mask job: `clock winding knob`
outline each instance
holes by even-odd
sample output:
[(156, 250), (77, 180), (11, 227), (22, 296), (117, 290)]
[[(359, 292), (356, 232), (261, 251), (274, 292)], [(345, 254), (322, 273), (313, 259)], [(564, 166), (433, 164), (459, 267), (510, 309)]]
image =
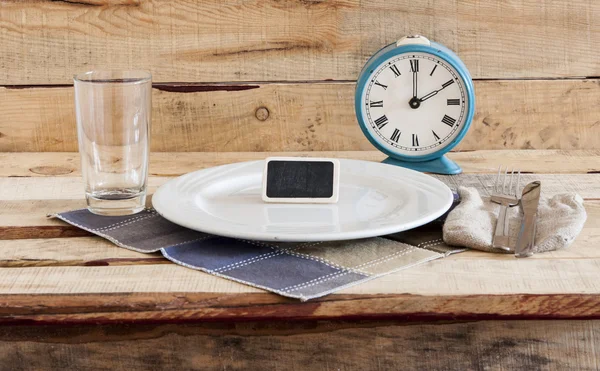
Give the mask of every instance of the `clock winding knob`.
[(397, 41), (396, 44), (398, 46), (411, 44), (409, 45), (423, 45), (430, 46), (431, 44), (429, 40), (423, 36), (419, 35), (410, 35), (402, 38)]

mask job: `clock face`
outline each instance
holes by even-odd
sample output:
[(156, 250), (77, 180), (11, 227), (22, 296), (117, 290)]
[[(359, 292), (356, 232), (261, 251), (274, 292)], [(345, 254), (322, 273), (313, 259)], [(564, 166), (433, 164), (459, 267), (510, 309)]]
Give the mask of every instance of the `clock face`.
[(409, 156), (422, 156), (437, 152), (448, 145), (458, 136), (465, 124), (469, 102), (465, 85), (457, 71), (445, 61), (427, 53), (413, 52), (394, 56), (377, 67), (366, 84), (362, 96), (363, 109), (362, 114), (367, 127), (377, 142), (391, 152)]

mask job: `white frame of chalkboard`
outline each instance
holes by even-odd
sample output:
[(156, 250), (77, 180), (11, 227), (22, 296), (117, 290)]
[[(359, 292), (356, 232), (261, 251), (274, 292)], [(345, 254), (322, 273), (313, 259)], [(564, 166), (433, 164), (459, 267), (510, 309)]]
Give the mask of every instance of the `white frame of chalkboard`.
[[(339, 160), (330, 158), (297, 157), (296, 157), (270, 157), (265, 160), (262, 182), (262, 201), (270, 203), (292, 203), (315, 204), (319, 204), (334, 203), (338, 202), (339, 196), (340, 170), (340, 164)], [(332, 162), (334, 167), (333, 172), (333, 193), (331, 197), (327, 198), (272, 198), (267, 196), (267, 179), (268, 165), (270, 161), (292, 161), (315, 162)]]

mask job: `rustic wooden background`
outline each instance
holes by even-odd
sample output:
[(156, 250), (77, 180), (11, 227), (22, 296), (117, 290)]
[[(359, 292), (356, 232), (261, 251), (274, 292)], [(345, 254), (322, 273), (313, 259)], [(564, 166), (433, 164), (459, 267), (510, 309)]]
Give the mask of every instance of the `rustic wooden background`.
[[(23, 370), (156, 370), (201, 367), (223, 370), (260, 369), (396, 370), (400, 369), (519, 370), (579, 369), (597, 371), (600, 325), (595, 287), (600, 233), (599, 163), (600, 145), (600, 0), (0, 0), (0, 292), (0, 369)], [(475, 80), (477, 111), (470, 133), (450, 156), (465, 168), (464, 178), (482, 186), (499, 163), (519, 163), (523, 171), (543, 179), (546, 191), (578, 191), (585, 199), (589, 220), (575, 247), (561, 254), (511, 262), (495, 256), (482, 257), (468, 253), (447, 258), (446, 268), (410, 271), (401, 286), (381, 281), (350, 294), (334, 295), (304, 304), (169, 264), (164, 259), (128, 251), (43, 215), (83, 206), (71, 75), (93, 69), (147, 69), (154, 75), (150, 193), (173, 176), (208, 166), (266, 157), (265, 152), (287, 152), (379, 160), (383, 158), (362, 135), (354, 115), (353, 97), (356, 77), (367, 59), (380, 48), (414, 32), (451, 47), (466, 63)], [(481, 295), (454, 283), (471, 274), (474, 266), (488, 266), (490, 275), (473, 280)], [(509, 279), (528, 268), (534, 281)], [(443, 283), (429, 285), (430, 292), (420, 286), (426, 280)], [(381, 284), (389, 291), (369, 291)], [(13, 152), (72, 152), (68, 153), (17, 153)]]
[(595, 149), (600, 143), (600, 21), (600, 2), (584, 0), (499, 0), (423, 1), (401, 0), (248, 0), (0, 0), (0, 151), (77, 151), (71, 75), (95, 68), (146, 69), (154, 75), (152, 151), (357, 151), (373, 149), (357, 127), (353, 104), (354, 82), (366, 59), (382, 47), (407, 34), (420, 33), (453, 49), (466, 63), (476, 81), (477, 111), (472, 129), (457, 150), (496, 149)]

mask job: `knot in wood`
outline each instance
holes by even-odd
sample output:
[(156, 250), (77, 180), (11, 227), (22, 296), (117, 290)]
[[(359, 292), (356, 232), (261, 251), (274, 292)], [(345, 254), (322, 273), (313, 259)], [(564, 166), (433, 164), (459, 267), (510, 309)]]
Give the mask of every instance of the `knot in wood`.
[(29, 169), (30, 172), (41, 175), (50, 175), (48, 176), (64, 175), (72, 173), (75, 170), (67, 168), (56, 166), (37, 166), (39, 167), (34, 167)]
[(261, 121), (263, 121), (267, 120), (270, 114), (269, 110), (265, 107), (260, 107), (256, 110), (255, 114), (256, 118)]

